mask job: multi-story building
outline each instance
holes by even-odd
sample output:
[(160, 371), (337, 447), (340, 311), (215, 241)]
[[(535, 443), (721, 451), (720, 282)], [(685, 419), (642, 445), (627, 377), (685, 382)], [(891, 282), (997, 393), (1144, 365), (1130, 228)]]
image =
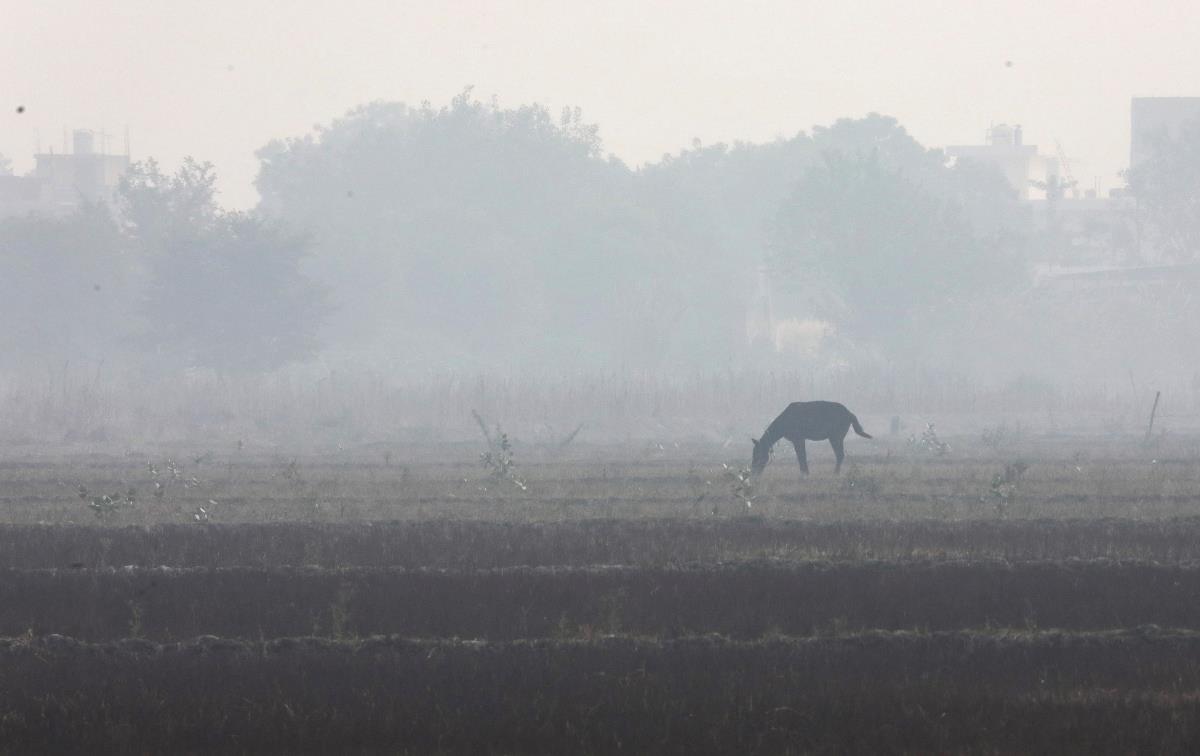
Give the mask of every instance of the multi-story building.
[(1034, 182), (1046, 183), (1053, 176), (1058, 176), (1059, 164), (1057, 159), (1039, 155), (1037, 146), (1024, 144), (1021, 125), (1011, 127), (1006, 124), (999, 124), (989, 128), (984, 145), (960, 145), (945, 147), (947, 156), (957, 159), (965, 159), (992, 166), (1000, 170), (1022, 200), (1030, 199)]
[(106, 154), (95, 150), (95, 134), (87, 130), (75, 130), (73, 134), (72, 151), (60, 153), (49, 152), (35, 155), (35, 168), (31, 174), (23, 176), (0, 175), (0, 217), (29, 214), (58, 215), (70, 212), (85, 203), (114, 203), (120, 180), (130, 164), (130, 155)]

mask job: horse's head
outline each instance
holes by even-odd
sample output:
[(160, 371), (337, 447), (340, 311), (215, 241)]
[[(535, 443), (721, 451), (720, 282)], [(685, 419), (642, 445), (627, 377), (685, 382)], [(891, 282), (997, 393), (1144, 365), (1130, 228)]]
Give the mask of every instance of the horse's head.
[(754, 476), (760, 474), (769, 460), (770, 452), (769, 445), (757, 439), (751, 439), (753, 444), (753, 448), (751, 468), (751, 472)]

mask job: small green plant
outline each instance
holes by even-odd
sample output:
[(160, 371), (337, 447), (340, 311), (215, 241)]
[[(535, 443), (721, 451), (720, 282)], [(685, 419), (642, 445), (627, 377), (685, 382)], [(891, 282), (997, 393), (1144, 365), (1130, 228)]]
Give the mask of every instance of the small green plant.
[(495, 427), (495, 436), (490, 432), (484, 419), (477, 411), (472, 410), (472, 415), (488, 444), (488, 451), (480, 454), (481, 463), (490, 471), (490, 477), (497, 483), (505, 481), (522, 491), (527, 491), (528, 487), (525, 481), (516, 474), (515, 469), (516, 464), (514, 459), (510, 440), (498, 423)]
[(179, 486), (185, 488), (198, 487), (200, 483), (199, 479), (194, 476), (185, 475), (182, 467), (177, 464), (172, 458), (168, 458), (162, 465), (156, 465), (153, 461), (146, 463), (153, 487), (153, 495), (156, 501), (162, 502), (169, 488)]
[[(200, 523), (208, 523), (211, 519), (211, 513), (203, 506), (197, 505), (192, 515), (193, 521)], [(219, 503), (211, 499), (207, 501), (210, 506), (217, 506)]]
[(133, 506), (136, 500), (136, 491), (131, 488), (124, 494), (119, 493), (94, 495), (83, 486), (78, 486), (78, 495), (98, 518), (105, 518), (119, 511), (122, 507)]
[(522, 491), (527, 491), (528, 487), (525, 481), (517, 475), (515, 469), (516, 465), (512, 451), (511, 443), (507, 435), (497, 425), (495, 439), (491, 448), (486, 452), (480, 454), (482, 465), (490, 471), (490, 476), (494, 482), (507, 482)]
[(908, 440), (909, 445), (925, 452), (932, 453), (942, 457), (951, 451), (950, 443), (941, 441), (936, 433), (935, 424), (931, 422), (927, 424), (920, 438), (911, 435)]
[(1018, 461), (1005, 466), (1004, 472), (994, 474), (991, 482), (989, 496), (998, 517), (1005, 517), (1010, 507), (1016, 500), (1018, 495), (1018, 483), (1028, 467), (1026, 463)]
[[(752, 509), (755, 494), (753, 488), (753, 483), (750, 468), (731, 466), (723, 463), (723, 475), (730, 486), (730, 492), (733, 500), (748, 509)], [(717, 509), (714, 504), (713, 514), (717, 514)]]

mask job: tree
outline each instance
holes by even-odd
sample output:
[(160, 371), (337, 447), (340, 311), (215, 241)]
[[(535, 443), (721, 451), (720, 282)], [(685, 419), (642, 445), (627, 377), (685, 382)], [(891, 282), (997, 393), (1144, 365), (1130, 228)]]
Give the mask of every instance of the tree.
[[(810, 171), (823, 169), (826, 154), (853, 160), (876, 159), (881, 168), (899, 174), (934, 200), (953, 205), (978, 238), (1003, 249), (1021, 247), (1029, 220), (1003, 176), (989, 167), (962, 162), (950, 167), (941, 151), (925, 149), (891, 117), (872, 114), (859, 119), (841, 119), (829, 126), (763, 144), (699, 145), (641, 169), (636, 176), (642, 204), (653, 209), (667, 243), (673, 245), (681, 263), (676, 275), (686, 282), (687, 294), (680, 303), (684, 309), (676, 339), (685, 340), (688, 350), (707, 359), (707, 364), (733, 356), (741, 362), (756, 356), (746, 332), (747, 303), (762, 295), (761, 267), (769, 260), (777, 269), (771, 274), (772, 314), (777, 321), (793, 317), (802, 324), (820, 312), (845, 315), (824, 265), (812, 266), (805, 272), (805, 294), (778, 269), (785, 256), (769, 252), (783, 243), (778, 222), (791, 193)], [(792, 259), (783, 267), (793, 269), (798, 260)], [(820, 308), (810, 297), (823, 299)]]
[(393, 364), (473, 366), (522, 365), (577, 367), (615, 364), (662, 368), (736, 364), (748, 356), (745, 318), (769, 249), (780, 242), (774, 222), (792, 189), (827, 153), (878, 157), (881, 166), (899, 173), (939, 207), (952, 208), (977, 247), (1013, 247), (1017, 199), (1002, 177), (979, 166), (948, 166), (942, 153), (923, 148), (890, 118), (874, 115), (764, 144), (698, 145), (635, 171), (602, 156), (597, 131), (572, 110), (555, 119), (541, 106), (506, 109), (474, 100), (467, 91), (442, 108), (378, 102), (358, 109), (309, 136), (270, 144), (259, 151), (262, 212), (313, 232), (315, 253), (305, 265), (315, 279), (331, 287), (339, 310), (328, 335), (340, 345), (357, 347), (353, 356), (391, 354)]
[(443, 108), (383, 102), (361, 107), (308, 137), (273, 143), (258, 152), (262, 164), (258, 180), (263, 212), (312, 232), (316, 250), (306, 270), (333, 290), (337, 310), (329, 338), (361, 354), (388, 357), (393, 365), (493, 366), (497, 365), (584, 366), (629, 359), (636, 352), (655, 357), (653, 348), (629, 347), (658, 326), (657, 295), (665, 260), (651, 217), (634, 201), (631, 172), (618, 161), (604, 159), (595, 127), (584, 123), (578, 110), (566, 110), (558, 120), (539, 105), (508, 109), (475, 101), (467, 90)]
[(1144, 231), (1143, 246), (1155, 251), (1170, 262), (1190, 262), (1200, 260), (1200, 119), (1194, 119), (1184, 124), (1175, 135), (1163, 131), (1159, 136), (1148, 158), (1127, 173), (1130, 193), (1137, 199), (1140, 219)]
[(180, 240), (212, 232), (221, 217), (221, 211), (215, 200), (215, 174), (212, 165), (188, 157), (174, 174), (164, 175), (154, 159), (133, 164), (123, 177), (120, 186), (120, 214), (126, 234), (143, 255), (161, 251)]
[[(930, 335), (952, 326), (980, 299), (1020, 280), (1020, 268), (1014, 245), (1017, 235), (977, 232), (964, 205), (955, 199), (962, 177), (943, 165), (938, 171), (923, 167), (918, 184), (904, 170), (888, 165), (879, 152), (865, 153), (829, 152), (806, 170), (776, 217), (770, 268), (783, 296), (799, 311), (834, 323), (842, 336), (859, 345), (868, 345), (881, 355), (895, 357), (910, 353), (933, 340)], [(995, 194), (990, 201), (1003, 205), (1007, 195)]]
[(663, 246), (671, 251), (673, 285), (664, 304), (672, 325), (666, 352), (681, 355), (677, 361), (708, 366), (746, 360), (749, 347), (746, 330), (747, 305), (759, 285), (759, 274), (768, 244), (768, 222), (815, 153), (811, 139), (802, 133), (790, 139), (779, 139), (765, 144), (699, 145), (639, 169), (635, 183), (639, 204), (651, 213)]
[(283, 228), (279, 223), (248, 214), (220, 210), (214, 200), (214, 175), (210, 165), (187, 160), (174, 175), (164, 176), (153, 162), (134, 165), (120, 187), (128, 244), (146, 259), (150, 278), (142, 306), (148, 343), (158, 354), (179, 364), (208, 367), (223, 373), (268, 370), (312, 356), (317, 348), (316, 331), (327, 311), (322, 290), (300, 273), (300, 263), (309, 250), (308, 240)]
[(136, 313), (135, 300), (141, 277), (136, 261), (124, 252), (120, 232), (104, 206), (86, 205), (63, 219), (29, 215), (0, 222), (0, 323), (0, 365), (13, 369), (60, 367), (67, 362), (95, 367), (127, 347)]

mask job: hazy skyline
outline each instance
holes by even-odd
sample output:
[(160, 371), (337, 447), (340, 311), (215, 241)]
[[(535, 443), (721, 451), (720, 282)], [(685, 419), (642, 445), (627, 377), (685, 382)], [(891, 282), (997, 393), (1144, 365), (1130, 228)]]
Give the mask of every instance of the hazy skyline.
[(874, 111), (893, 116), (927, 147), (979, 142), (991, 122), (1022, 123), (1028, 141), (1051, 155), (1060, 141), (1082, 186), (1114, 186), (1128, 159), (1130, 97), (1199, 95), (1200, 51), (1192, 40), (1200, 8), (1179, 3), (1117, 4), (1105, 10), (1084, 2), (893, 3), (683, 2), (501, 2), (407, 3), (366, 0), (334, 3), (226, 2), (19, 3), (7, 0), (4, 14), (10, 34), (0, 61), (0, 89), (5, 95), (0, 147), (19, 173), (30, 169), (35, 146), (60, 148), (64, 128), (106, 129), (117, 152), (128, 125), (135, 160), (153, 156), (170, 168), (187, 154), (216, 164), (224, 204), (242, 208), (256, 203), (254, 151), (272, 139), (302, 135), (373, 99), (444, 105), (465, 87), (508, 106), (537, 101), (554, 110), (579, 105), (587, 121), (599, 124), (605, 149), (634, 166), (701, 142), (763, 141)]

